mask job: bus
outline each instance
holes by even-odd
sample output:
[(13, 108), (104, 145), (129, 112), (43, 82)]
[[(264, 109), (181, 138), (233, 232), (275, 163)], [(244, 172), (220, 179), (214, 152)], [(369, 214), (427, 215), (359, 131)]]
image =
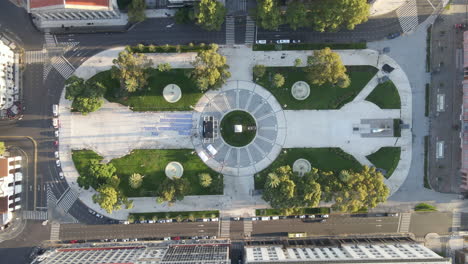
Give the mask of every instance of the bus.
[(288, 233), (288, 238), (302, 238), (307, 237), (307, 233), (305, 232), (297, 232), (295, 233)]

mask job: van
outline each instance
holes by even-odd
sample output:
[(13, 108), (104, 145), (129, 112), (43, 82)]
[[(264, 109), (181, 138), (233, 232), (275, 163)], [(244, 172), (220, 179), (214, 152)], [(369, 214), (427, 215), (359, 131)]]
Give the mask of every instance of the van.
[(57, 104), (53, 104), (52, 107), (53, 115), (54, 117), (58, 117), (58, 106)]

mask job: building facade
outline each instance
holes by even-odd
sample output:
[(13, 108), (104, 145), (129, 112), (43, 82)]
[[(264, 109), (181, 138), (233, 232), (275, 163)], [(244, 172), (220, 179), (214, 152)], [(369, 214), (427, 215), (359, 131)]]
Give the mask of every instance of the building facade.
[(13, 219), (13, 212), (21, 208), (20, 204), (22, 189), (22, 184), (23, 176), (21, 170), (21, 166), (22, 158), (20, 155), (15, 157), (0, 157), (0, 228), (6, 225)]
[(18, 65), (19, 59), (18, 55), (14, 53), (15, 52), (0, 39), (0, 110), (5, 110), (10, 108), (13, 106), (14, 102), (19, 100), (19, 70)]
[(78, 264), (110, 263), (155, 264), (230, 264), (229, 253), (230, 242), (226, 240), (197, 241), (189, 240), (180, 240), (178, 241), (166, 241), (157, 243), (143, 242), (114, 244), (104, 243), (99, 245), (89, 246), (78, 245), (60, 248), (49, 249), (41, 255), (36, 257), (31, 264)]
[(32, 14), (33, 22), (40, 28), (67, 27), (103, 26), (122, 25), (122, 16), (118, 8), (117, 0), (27, 0), (25, 7), (28, 13)]
[(313, 240), (309, 239), (297, 240), (275, 241), (249, 241), (244, 248), (244, 263), (248, 264), (273, 263), (377, 263), (425, 263), (446, 264), (451, 263), (450, 258), (444, 258), (438, 255), (431, 250), (423, 246), (408, 238), (367, 238), (363, 239), (317, 239)]

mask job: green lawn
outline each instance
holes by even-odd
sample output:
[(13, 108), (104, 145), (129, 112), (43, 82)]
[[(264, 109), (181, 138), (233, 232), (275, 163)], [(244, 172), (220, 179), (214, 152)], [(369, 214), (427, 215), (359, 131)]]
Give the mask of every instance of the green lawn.
[(353, 156), (343, 151), (339, 148), (294, 148), (290, 149), (284, 149), (275, 161), (266, 169), (255, 175), (255, 189), (263, 189), (267, 174), (279, 167), (288, 165), (292, 168), (294, 161), (300, 158), (307, 159), (313, 167), (323, 171), (332, 171), (337, 172), (343, 170), (360, 170), (362, 166)]
[[(199, 90), (194, 82), (187, 75), (192, 69), (173, 69), (167, 72), (161, 72), (156, 69), (150, 69), (150, 76), (148, 82), (148, 87), (142, 90), (131, 93), (129, 93), (127, 97), (115, 97), (116, 91), (120, 90), (119, 81), (111, 78), (110, 70), (101, 72), (91, 78), (92, 81), (101, 81), (107, 88), (105, 98), (110, 101), (119, 103), (127, 106), (131, 106), (133, 111), (188, 111), (193, 110), (189, 107), (195, 105), (203, 94)], [(182, 97), (177, 103), (170, 103), (165, 100), (162, 95), (162, 92), (165, 86), (172, 83), (176, 84), (182, 89)]]
[[(256, 125), (255, 121), (252, 116), (248, 113), (244, 111), (237, 110), (229, 113), (225, 115), (221, 121), (221, 125), (220, 126), (221, 130), (221, 134), (225, 142), (229, 145), (239, 147), (244, 146), (250, 143), (254, 138), (256, 134), (256, 130), (247, 130), (247, 127)], [(243, 131), (240, 133), (236, 133), (234, 130), (234, 125), (242, 125)]]
[(401, 148), (399, 147), (382, 147), (376, 152), (366, 157), (376, 168), (380, 168), (385, 170), (387, 172), (384, 176), (387, 178), (390, 178), (397, 166), (399, 162), (401, 153)]
[[(199, 195), (222, 194), (223, 190), (223, 182), (222, 175), (218, 177), (218, 174), (205, 165), (196, 154), (191, 154), (192, 150), (185, 149), (171, 150), (157, 150), (139, 149), (133, 151), (128, 155), (111, 161), (117, 169), (116, 173), (121, 180), (120, 184), (120, 188), (127, 197), (135, 197), (156, 196), (159, 185), (166, 177), (164, 171), (167, 164), (171, 161), (178, 161), (183, 165), (184, 169), (183, 177), (186, 177), (190, 183), (191, 191), (186, 195)], [(100, 158), (97, 154), (92, 151), (86, 150), (75, 150), (73, 153), (73, 159), (80, 174), (88, 164), (90, 159)], [(132, 173), (139, 173), (145, 176), (142, 187), (138, 190), (132, 189), (129, 185), (128, 179)], [(213, 179), (212, 185), (208, 188), (204, 188), (199, 184), (198, 173), (209, 173)]]
[[(347, 66), (347, 72), (351, 80), (351, 85), (347, 88), (341, 88), (327, 84), (320, 86), (313, 85), (309, 83), (311, 90), (310, 95), (306, 100), (300, 101), (293, 98), (290, 90), (293, 84), (297, 81), (308, 81), (302, 67), (267, 67), (265, 75), (256, 82), (272, 93), (283, 107), (285, 109), (295, 110), (312, 109), (339, 109), (345, 104), (353, 100), (354, 98), (364, 87), (376, 73), (377, 69), (371, 66)], [(285, 78), (285, 85), (281, 88), (274, 88), (272, 84), (272, 78), (275, 73), (281, 73)]]
[(374, 89), (368, 96), (366, 100), (371, 102), (375, 104), (382, 109), (401, 109), (401, 103), (400, 96), (397, 89), (392, 81), (388, 81), (377, 85)]

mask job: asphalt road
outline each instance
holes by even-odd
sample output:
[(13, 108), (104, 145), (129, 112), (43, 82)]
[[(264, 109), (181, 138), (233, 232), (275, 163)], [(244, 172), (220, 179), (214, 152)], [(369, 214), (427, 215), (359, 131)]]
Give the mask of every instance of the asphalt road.
[(452, 220), (452, 213), (434, 212), (417, 212), (412, 214), (411, 218), (410, 227), (409, 231), (415, 234), (416, 237), (423, 237), (429, 233), (437, 233), (440, 235), (446, 235), (451, 232)]
[(359, 217), (351, 217), (348, 215), (332, 215), (325, 223), (321, 223), (316, 220), (311, 222), (304, 221), (301, 219), (291, 219), (262, 221), (257, 221), (253, 222), (253, 229), (252, 236), (282, 236), (287, 235), (288, 232), (307, 232), (308, 236), (338, 235), (355, 234), (373, 234), (394, 233), (398, 231), (399, 217), (369, 217), (365, 218)]
[(60, 230), (60, 240), (83, 240), (132, 238), (156, 238), (161, 239), (164, 237), (173, 236), (217, 236), (219, 228), (219, 222), (211, 222), (207, 223), (203, 222), (195, 222), (191, 223), (177, 223), (155, 224), (103, 225), (91, 225), (71, 224), (61, 225)]

